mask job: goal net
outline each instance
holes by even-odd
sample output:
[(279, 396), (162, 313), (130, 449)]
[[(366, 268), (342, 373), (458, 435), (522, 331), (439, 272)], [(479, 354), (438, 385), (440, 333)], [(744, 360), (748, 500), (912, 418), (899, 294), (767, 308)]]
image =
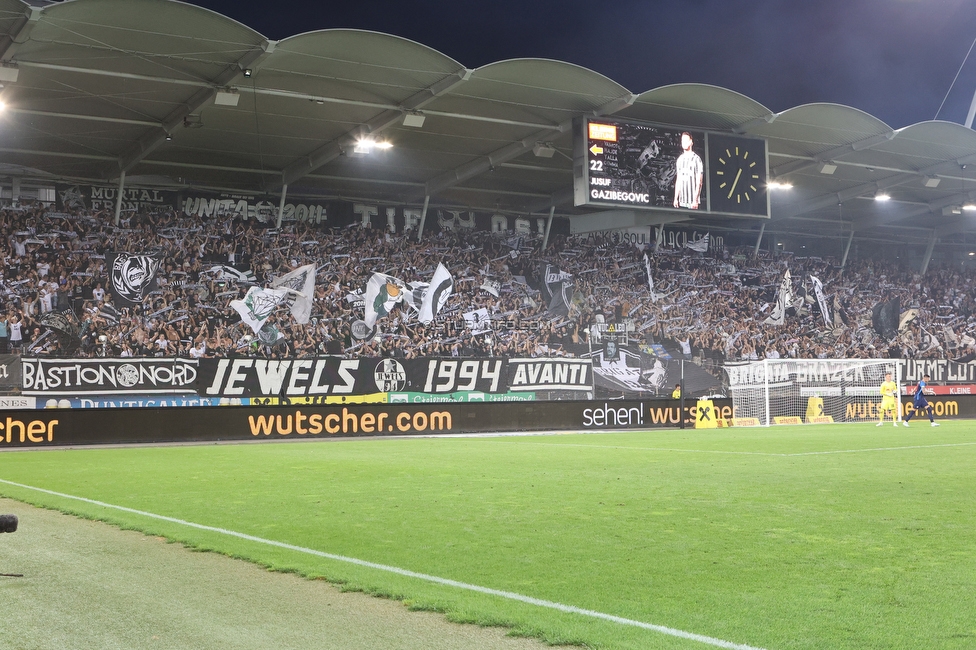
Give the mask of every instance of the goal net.
[[(728, 378), (730, 393), (736, 418), (755, 418), (760, 425), (818, 422), (852, 422), (878, 420), (882, 396), (880, 390), (886, 374), (890, 373), (895, 384), (900, 386), (900, 365), (898, 360), (888, 359), (859, 360), (770, 359), (761, 361), (725, 364), (724, 369)], [(901, 405), (900, 390), (896, 390), (897, 410), (894, 417), (901, 419)]]

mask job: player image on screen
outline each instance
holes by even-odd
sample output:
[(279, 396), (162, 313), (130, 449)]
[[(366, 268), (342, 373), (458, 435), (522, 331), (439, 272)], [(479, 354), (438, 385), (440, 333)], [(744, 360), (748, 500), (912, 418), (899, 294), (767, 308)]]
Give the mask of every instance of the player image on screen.
[(585, 158), (585, 164), (574, 177), (574, 201), (576, 205), (593, 204), (613, 204), (684, 210), (707, 210), (709, 189), (707, 180), (706, 143), (708, 133), (689, 130), (683, 131), (650, 124), (585, 120), (581, 135), (585, 148), (580, 152)]
[(880, 391), (882, 397), (882, 401), (879, 408), (879, 421), (876, 426), (881, 426), (884, 424), (885, 414), (890, 412), (892, 420), (894, 426), (897, 426), (897, 405), (896, 398), (897, 384), (892, 379), (892, 373), (885, 373), (885, 381), (881, 384)]
[(927, 412), (932, 427), (939, 426), (934, 420), (934, 409), (925, 398), (925, 394), (934, 395), (935, 391), (927, 387), (930, 376), (926, 374), (918, 383), (915, 388), (913, 394), (913, 409), (907, 413), (903, 422), (905, 427), (909, 427), (909, 422), (915, 413), (920, 412)]
[(692, 209), (699, 209), (704, 172), (704, 165), (700, 156), (693, 151), (694, 141), (690, 133), (684, 131), (681, 135), (681, 147), (683, 152), (676, 160), (675, 190), (673, 203), (674, 207), (682, 207)]

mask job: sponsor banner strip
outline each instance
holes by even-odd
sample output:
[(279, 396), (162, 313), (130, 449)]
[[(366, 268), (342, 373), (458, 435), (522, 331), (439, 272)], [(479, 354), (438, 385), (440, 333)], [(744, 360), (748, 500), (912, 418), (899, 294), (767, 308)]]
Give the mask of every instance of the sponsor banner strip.
[[(371, 403), (336, 405), (226, 406), (198, 408), (84, 408), (5, 411), (0, 415), (0, 448), (95, 444), (186, 442), (226, 440), (305, 440), (338, 437), (444, 435), (472, 433), (550, 431), (590, 431), (679, 427), (683, 418), (687, 426), (693, 426), (698, 414), (695, 404), (682, 409), (679, 400), (649, 399), (516, 403)], [(953, 397), (938, 397), (931, 399), (937, 418), (976, 418), (976, 396)], [(876, 421), (878, 412), (876, 403), (851, 404), (841, 419), (848, 421)], [(730, 399), (711, 400), (716, 418), (728, 421), (735, 417)], [(740, 417), (732, 421), (740, 425), (745, 421)]]

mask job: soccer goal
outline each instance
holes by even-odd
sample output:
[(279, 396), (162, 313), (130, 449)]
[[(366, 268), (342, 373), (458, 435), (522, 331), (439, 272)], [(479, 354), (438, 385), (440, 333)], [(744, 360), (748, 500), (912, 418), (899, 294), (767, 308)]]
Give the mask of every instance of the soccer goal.
[[(846, 359), (842, 360), (792, 359), (770, 359), (761, 361), (725, 364), (724, 369), (728, 378), (730, 393), (736, 418), (755, 418), (761, 425), (818, 422), (862, 422), (879, 419), (880, 389), (886, 374), (890, 373), (895, 384), (900, 387), (900, 362), (894, 359)], [(900, 390), (896, 390), (897, 407), (896, 418), (900, 420), (902, 412)]]

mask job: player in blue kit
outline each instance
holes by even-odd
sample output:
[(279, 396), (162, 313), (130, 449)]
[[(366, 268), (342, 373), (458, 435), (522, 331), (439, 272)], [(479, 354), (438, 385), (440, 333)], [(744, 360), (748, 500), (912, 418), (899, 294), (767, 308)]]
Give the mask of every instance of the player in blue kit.
[(927, 384), (930, 379), (930, 375), (924, 375), (922, 380), (918, 382), (913, 394), (913, 410), (907, 413), (903, 421), (904, 426), (909, 427), (908, 423), (915, 413), (926, 410), (932, 427), (940, 425), (934, 421), (934, 412), (933, 407), (926, 401), (925, 394), (933, 395), (936, 393), (931, 389), (927, 388)]

